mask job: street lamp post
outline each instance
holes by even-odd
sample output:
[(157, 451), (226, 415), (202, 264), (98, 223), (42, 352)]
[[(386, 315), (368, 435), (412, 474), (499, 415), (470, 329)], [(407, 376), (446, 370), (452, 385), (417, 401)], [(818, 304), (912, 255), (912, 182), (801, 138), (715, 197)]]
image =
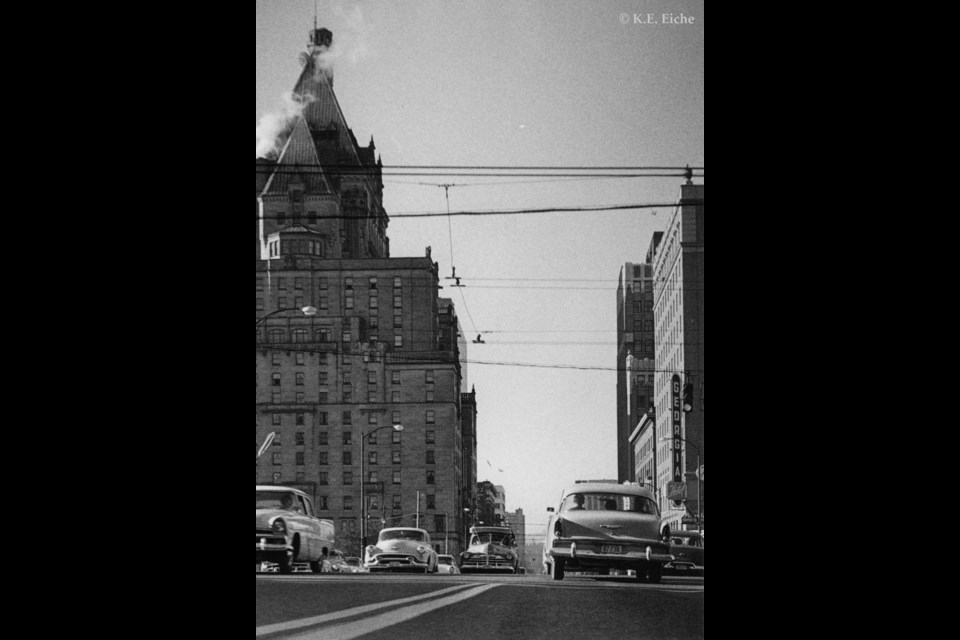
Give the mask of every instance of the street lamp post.
[(698, 492), (697, 500), (698, 512), (697, 516), (698, 532), (702, 534), (701, 511), (702, 501), (700, 471), (700, 448), (684, 438), (677, 436), (673, 436), (673, 439), (679, 440), (692, 447), (697, 451), (697, 482)]
[(381, 430), (391, 428), (399, 432), (403, 430), (403, 426), (400, 423), (395, 425), (388, 425), (372, 430), (361, 436), (361, 509), (362, 513), (361, 524), (361, 555), (365, 553), (365, 549), (368, 543), (366, 529), (367, 531), (367, 507), (365, 499), (365, 485), (366, 481), (365, 470), (365, 445), (367, 437)]
[(297, 311), (308, 317), (316, 316), (317, 312), (317, 309), (310, 306), (305, 306), (303, 307), (281, 308), (267, 314), (257, 320), (255, 325), (258, 327), (269, 318), (280, 313), (290, 311)]

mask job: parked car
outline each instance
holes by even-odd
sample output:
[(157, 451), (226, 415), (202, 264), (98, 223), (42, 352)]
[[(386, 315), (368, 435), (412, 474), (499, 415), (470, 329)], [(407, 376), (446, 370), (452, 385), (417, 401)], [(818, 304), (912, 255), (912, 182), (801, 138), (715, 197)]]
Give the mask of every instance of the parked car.
[(385, 571), (420, 571), (424, 573), (436, 573), (438, 565), (437, 554), (433, 548), (427, 531), (419, 528), (398, 528), (382, 529), (376, 545), (368, 545), (365, 550), (364, 565), (370, 572)]
[(518, 573), (519, 565), (519, 555), (517, 551), (514, 533), (509, 527), (499, 526), (475, 526), (470, 529), (471, 536), (468, 548), (460, 554), (459, 567), (461, 573), (486, 572), (501, 572)]
[(563, 493), (559, 507), (549, 518), (543, 555), (544, 569), (556, 580), (562, 580), (566, 571), (596, 572), (607, 576), (611, 570), (634, 570), (636, 579), (657, 583), (661, 580), (663, 564), (674, 560), (669, 547), (670, 531), (668, 526), (664, 526), (651, 490), (634, 483), (619, 484), (614, 481), (579, 481)]
[(302, 491), (288, 487), (268, 485), (256, 485), (256, 531), (257, 537), (256, 562), (276, 562), (280, 573), (293, 573), (295, 563), (306, 563), (311, 571), (319, 573), (324, 572), (323, 561), (333, 549), (334, 525), (332, 520), (319, 518), (315, 514), (311, 499)]
[(362, 560), (358, 557), (348, 557), (345, 559), (347, 566), (348, 564), (353, 573), (370, 573), (363, 565)]
[(330, 553), (327, 559), (330, 566), (330, 572), (341, 574), (351, 574), (354, 572), (341, 551), (334, 549)]
[(671, 533), (670, 544), (671, 554), (675, 556), (674, 560), (664, 566), (664, 573), (675, 574), (703, 573), (704, 549), (703, 536), (695, 531), (676, 531)]
[(450, 574), (457, 575), (461, 573), (456, 563), (455, 558), (451, 555), (438, 555), (438, 573), (450, 575)]

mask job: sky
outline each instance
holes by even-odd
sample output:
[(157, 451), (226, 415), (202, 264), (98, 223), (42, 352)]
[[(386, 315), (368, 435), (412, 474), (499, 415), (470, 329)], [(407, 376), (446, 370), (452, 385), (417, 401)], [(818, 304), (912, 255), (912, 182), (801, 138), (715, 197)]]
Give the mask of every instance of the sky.
[[(704, 2), (667, 0), (340, 1), (318, 0), (318, 24), (334, 32), (334, 88), (347, 122), (362, 146), (373, 137), (384, 165), (704, 167)], [(524, 510), (529, 535), (543, 534), (547, 506), (556, 507), (562, 490), (577, 479), (616, 477), (616, 287), (624, 262), (643, 262), (653, 233), (666, 229), (671, 207), (608, 212), (572, 212), (480, 217), (392, 219), (388, 229), (392, 257), (422, 256), (429, 245), (444, 278), (455, 268), (464, 288), (445, 287), (439, 295), (453, 299), (464, 331), (470, 340), (483, 333), (484, 344), (467, 344), (467, 386), (476, 388), (478, 408), (478, 478), (505, 487), (507, 511)], [(442, 182), (460, 185), (449, 189), (450, 211), (509, 210), (676, 202), (682, 178), (618, 179), (397, 177), (384, 177), (384, 205), (389, 215), (447, 211)], [(314, 0), (257, 0), (256, 121), (280, 112), (300, 73), (299, 57), (314, 21)], [(603, 371), (490, 364), (480, 362), (608, 367)], [(663, 13), (694, 19), (692, 24), (666, 24)]]

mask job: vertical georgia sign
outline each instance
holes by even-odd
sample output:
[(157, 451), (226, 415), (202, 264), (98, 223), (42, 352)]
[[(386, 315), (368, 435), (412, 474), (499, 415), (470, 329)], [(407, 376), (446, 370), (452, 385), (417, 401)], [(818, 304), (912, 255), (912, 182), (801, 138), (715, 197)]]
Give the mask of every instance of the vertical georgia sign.
[(683, 481), (682, 464), (682, 449), (680, 437), (681, 437), (681, 382), (678, 374), (674, 374), (672, 378), (672, 407), (671, 411), (674, 440), (673, 451), (673, 481), (678, 482)]

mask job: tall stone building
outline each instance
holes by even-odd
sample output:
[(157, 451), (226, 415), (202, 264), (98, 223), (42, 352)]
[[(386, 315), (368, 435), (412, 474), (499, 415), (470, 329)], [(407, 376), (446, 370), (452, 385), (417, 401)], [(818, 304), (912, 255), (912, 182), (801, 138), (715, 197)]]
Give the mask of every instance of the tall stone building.
[[(697, 461), (704, 463), (703, 429), (704, 425), (704, 185), (696, 185), (689, 180), (681, 188), (680, 196), (654, 259), (654, 309), (656, 360), (655, 390), (657, 485), (660, 490), (663, 519), (674, 529), (696, 529), (695, 516), (703, 513), (702, 484), (697, 482)], [(674, 399), (675, 387), (678, 393), (688, 381), (694, 385), (693, 410), (685, 413)], [(663, 498), (665, 486), (671, 482), (686, 482), (686, 501), (677, 503)]]
[[(424, 257), (391, 258), (387, 227), (390, 220), (382, 204), (382, 165), (372, 140), (362, 148), (347, 125), (333, 90), (333, 71), (322, 63), (334, 35), (324, 28), (312, 31), (308, 51), (301, 56), (302, 71), (293, 94), (302, 111), (288, 123), (271, 151), (257, 161), (256, 235), (257, 395), (257, 442), (273, 431), (278, 436), (257, 463), (257, 482), (296, 486), (312, 496), (320, 516), (335, 520), (338, 547), (350, 556), (361, 554), (361, 482), (365, 493), (368, 538), (374, 541), (381, 527), (419, 524), (431, 533), (435, 547), (459, 554), (464, 545), (463, 507), (475, 492), (476, 393), (463, 394), (465, 345), (452, 301), (438, 297), (438, 266), (431, 259), (429, 246)], [(465, 421), (463, 399), (469, 395)]]
[(645, 262), (641, 264), (625, 263), (620, 272), (617, 295), (617, 477), (619, 482), (636, 481), (633, 451), (628, 438), (653, 401), (655, 360), (653, 304), (653, 256), (664, 233), (654, 232)]

